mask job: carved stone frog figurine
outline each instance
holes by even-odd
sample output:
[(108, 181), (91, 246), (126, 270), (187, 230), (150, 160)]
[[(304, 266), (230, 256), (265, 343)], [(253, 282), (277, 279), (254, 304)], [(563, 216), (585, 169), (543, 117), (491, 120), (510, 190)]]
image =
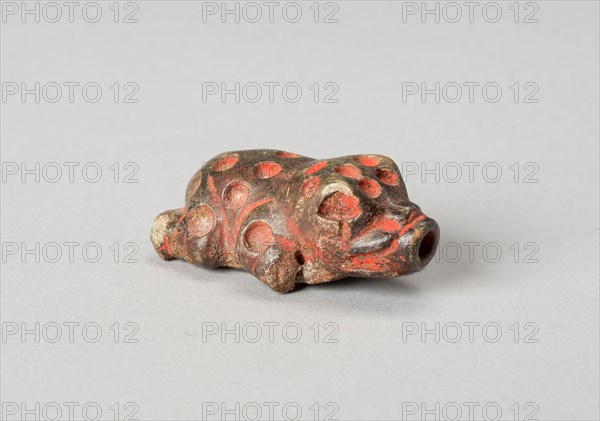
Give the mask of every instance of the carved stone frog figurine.
[(397, 165), (390, 158), (380, 155), (360, 155), (318, 160), (288, 152), (273, 150), (247, 150), (220, 154), (209, 161), (193, 176), (187, 187), (184, 207), (163, 212), (155, 218), (151, 239), (157, 253), (165, 260), (177, 258), (209, 267), (223, 266), (244, 269), (277, 292), (289, 292), (299, 283), (316, 284), (348, 277), (392, 277), (417, 271), (425, 267), (434, 255), (440, 235), (437, 223), (423, 214), (418, 206), (410, 202)]

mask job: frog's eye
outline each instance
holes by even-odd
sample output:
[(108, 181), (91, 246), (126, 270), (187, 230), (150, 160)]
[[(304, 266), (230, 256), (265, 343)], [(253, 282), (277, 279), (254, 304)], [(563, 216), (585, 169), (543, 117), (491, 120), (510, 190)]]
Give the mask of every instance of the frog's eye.
[(361, 214), (362, 212), (359, 206), (359, 199), (351, 195), (346, 194), (339, 191), (335, 191), (323, 199), (318, 209), (318, 215), (325, 219), (333, 221), (347, 221), (355, 218)]

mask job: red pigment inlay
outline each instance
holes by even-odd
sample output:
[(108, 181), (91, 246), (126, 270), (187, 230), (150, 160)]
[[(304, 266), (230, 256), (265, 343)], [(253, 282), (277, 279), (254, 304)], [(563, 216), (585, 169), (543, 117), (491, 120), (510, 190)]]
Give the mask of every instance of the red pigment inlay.
[(352, 256), (352, 260), (354, 268), (359, 268), (364, 270), (373, 271), (377, 271), (384, 270), (386, 266), (384, 261), (383, 261), (378, 257), (374, 255), (368, 254), (366, 255), (360, 255)]
[(304, 181), (301, 187), (301, 194), (305, 196), (310, 197), (315, 193), (318, 188), (320, 181), (318, 177), (314, 176), (313, 176)]
[(239, 213), (236, 220), (237, 227), (235, 231), (239, 233), (239, 228), (241, 224), (250, 213), (255, 209), (273, 200), (267, 197), (256, 202), (249, 204), (242, 209)]
[(306, 175), (310, 175), (315, 173), (319, 171), (324, 168), (327, 164), (327, 162), (325, 161), (322, 161), (315, 163), (310, 166), (304, 171)]
[(344, 164), (337, 167), (336, 167), (334, 171), (343, 176), (349, 178), (356, 179), (360, 179), (362, 176), (361, 170), (357, 167), (355, 165), (349, 164)]
[(364, 194), (371, 198), (379, 197), (382, 191), (381, 187), (377, 181), (370, 179), (365, 178), (359, 181), (358, 184), (359, 187)]
[(270, 226), (264, 222), (260, 221), (256, 221), (249, 225), (244, 234), (244, 241), (247, 248), (252, 251), (257, 252), (261, 252), (267, 249), (273, 243), (273, 234)]
[(161, 251), (166, 248), (166, 252), (171, 256), (173, 256), (170, 247), (168, 240), (168, 238), (165, 234), (163, 237), (163, 245), (158, 249)]
[(280, 173), (282, 169), (280, 165), (274, 162), (270, 161), (264, 161), (256, 164), (255, 169), (255, 176), (261, 179), (265, 179), (273, 177)]
[(216, 163), (214, 167), (216, 171), (225, 171), (231, 168), (236, 165), (239, 160), (240, 159), (234, 156), (230, 156), (221, 159)]
[(193, 237), (204, 237), (214, 228), (215, 222), (215, 217), (213, 211), (207, 205), (201, 205), (190, 210), (186, 217), (187, 229), (188, 234)]
[(399, 177), (390, 168), (384, 167), (379, 167), (376, 171), (377, 178), (383, 183), (390, 186), (398, 186), (399, 182)]
[(185, 208), (181, 208), (182, 214), (178, 220), (177, 224), (179, 224), (184, 220), (186, 216), (186, 212)]
[(326, 197), (320, 205), (317, 213), (324, 218), (329, 220), (340, 221), (349, 220), (354, 218), (361, 214), (362, 212), (358, 205), (360, 201), (356, 198), (337, 191), (327, 197)]
[(278, 157), (283, 158), (298, 158), (302, 156), (294, 153), (283, 151), (279, 151), (274, 154)]
[(360, 155), (356, 157), (355, 156), (355, 161), (362, 165), (370, 167), (378, 165), (381, 161), (379, 157), (371, 155)]
[(409, 217), (407, 221), (404, 226), (403, 226), (399, 232), (398, 236), (400, 237), (404, 235), (408, 230), (412, 229), (420, 222), (427, 217), (423, 214), (419, 212), (413, 212)]
[(396, 232), (400, 230), (400, 226), (396, 220), (383, 216), (382, 217), (376, 218), (373, 222), (372, 226), (386, 232)]
[(223, 193), (223, 203), (226, 208), (233, 209), (238, 209), (242, 207), (247, 201), (249, 196), (250, 191), (249, 187), (245, 184), (241, 182), (237, 181), (233, 181), (226, 187)]

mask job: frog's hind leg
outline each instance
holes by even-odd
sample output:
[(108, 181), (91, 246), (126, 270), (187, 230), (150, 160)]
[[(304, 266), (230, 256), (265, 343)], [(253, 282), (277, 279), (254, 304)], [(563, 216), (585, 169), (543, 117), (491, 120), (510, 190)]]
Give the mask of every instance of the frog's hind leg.
[(150, 237), (155, 250), (160, 257), (165, 260), (170, 260), (178, 258), (177, 248), (173, 241), (173, 233), (177, 228), (178, 222), (184, 213), (184, 209), (174, 209), (165, 211), (155, 217)]
[(165, 211), (156, 217), (151, 232), (151, 240), (156, 251), (160, 257), (166, 260), (181, 259), (193, 263), (211, 267), (219, 266), (222, 262), (223, 253), (219, 241), (220, 237), (215, 214), (209, 206), (202, 204), (188, 211), (184, 208)]

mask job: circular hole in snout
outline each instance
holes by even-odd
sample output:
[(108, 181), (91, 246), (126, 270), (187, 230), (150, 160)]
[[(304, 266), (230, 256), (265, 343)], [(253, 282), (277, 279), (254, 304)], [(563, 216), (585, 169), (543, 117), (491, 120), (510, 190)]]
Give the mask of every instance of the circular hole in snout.
[(428, 232), (423, 238), (420, 243), (419, 248), (418, 254), (421, 261), (427, 260), (431, 255), (434, 251), (435, 246), (436, 242), (436, 234), (433, 230)]

